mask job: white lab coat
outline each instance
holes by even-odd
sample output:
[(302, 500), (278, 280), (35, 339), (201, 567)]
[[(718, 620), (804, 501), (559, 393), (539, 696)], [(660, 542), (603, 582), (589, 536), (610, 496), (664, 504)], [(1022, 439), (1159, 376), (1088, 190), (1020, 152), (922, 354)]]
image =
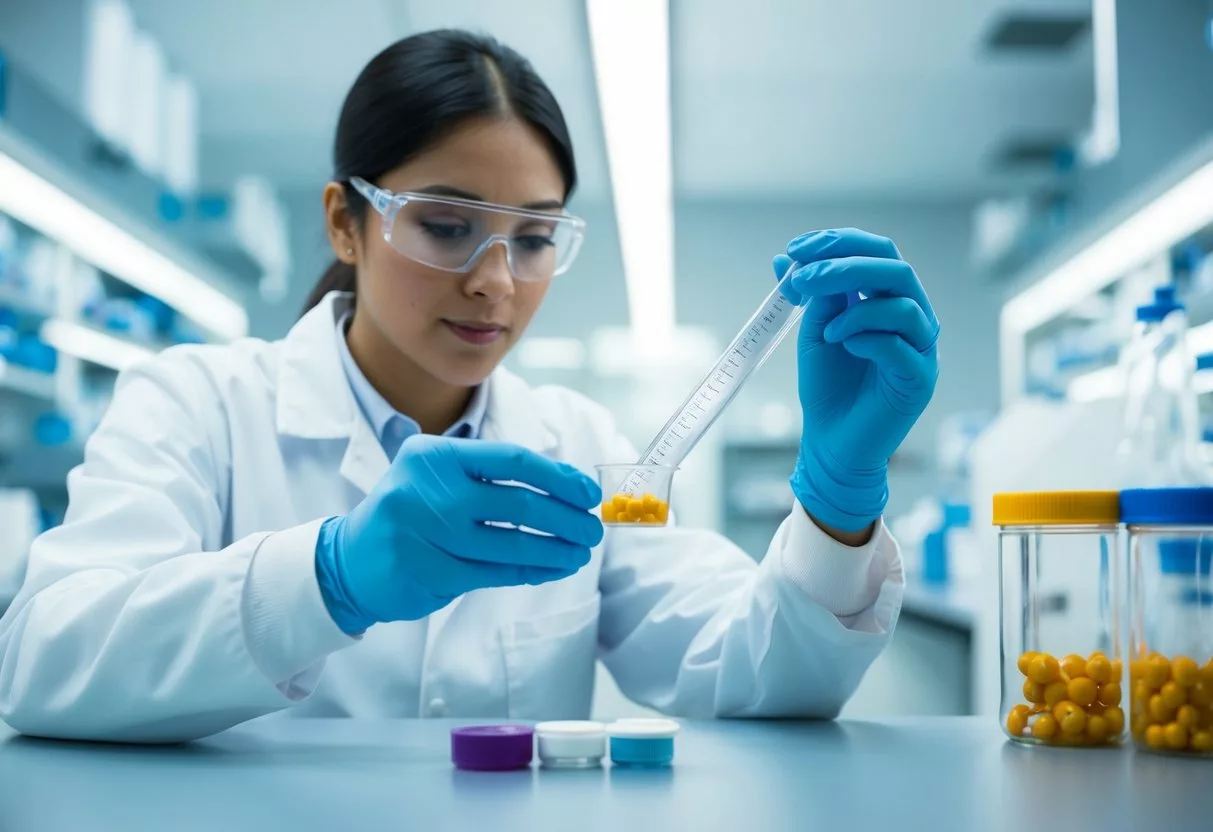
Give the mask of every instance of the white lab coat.
[[(332, 294), (278, 342), (246, 339), (231, 346), (180, 346), (121, 374), (110, 410), (88, 443), (83, 464), (69, 475), (70, 505), (63, 525), (44, 534), (32, 547), (26, 582), (0, 623), (0, 716), (16, 730), (41, 736), (165, 742), (200, 737), (269, 712), (324, 716), (460, 717), (525, 719), (586, 718), (590, 710), (596, 658), (600, 656), (624, 693), (639, 703), (680, 716), (835, 716), (889, 638), (899, 612), (903, 583), (898, 549), (882, 524), (870, 545), (851, 549), (828, 538), (795, 506), (760, 564), (716, 533), (679, 528), (609, 530), (587, 566), (572, 577), (543, 586), (472, 591), (423, 621), (379, 624), (357, 640), (339, 631), (326, 612), (314, 572), (314, 550), (321, 519), (350, 510), (384, 473), (389, 463), (353, 397), (339, 360), (334, 323), (349, 301)], [(483, 437), (516, 443), (590, 471), (596, 463), (636, 458), (605, 409), (562, 387), (533, 388), (500, 369), (492, 375)]]

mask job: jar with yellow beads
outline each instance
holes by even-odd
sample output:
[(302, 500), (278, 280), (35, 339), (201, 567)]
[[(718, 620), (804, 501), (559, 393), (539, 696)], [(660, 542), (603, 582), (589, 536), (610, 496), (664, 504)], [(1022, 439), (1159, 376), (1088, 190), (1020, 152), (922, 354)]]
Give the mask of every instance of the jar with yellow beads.
[(1130, 489), (1121, 494), (1121, 515), (1128, 529), (1130, 602), (1130, 724), (1134, 744), (1142, 750), (1177, 754), (1213, 756), (1213, 578), (1210, 567), (1213, 560), (1213, 487)]
[(999, 528), (999, 560), (1002, 694), (999, 720), (1011, 740), (1030, 745), (1097, 747), (1120, 743), (1125, 727), (1122, 693), (1123, 660), (1120, 652), (1121, 590), (1117, 551), (1119, 508), (1117, 491), (1003, 493), (994, 496), (993, 521)]

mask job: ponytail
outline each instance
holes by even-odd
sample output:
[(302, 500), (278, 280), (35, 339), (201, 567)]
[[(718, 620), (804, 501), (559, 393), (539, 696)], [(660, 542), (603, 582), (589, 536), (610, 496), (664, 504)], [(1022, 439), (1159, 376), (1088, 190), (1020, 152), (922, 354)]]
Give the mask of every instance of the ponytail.
[(336, 291), (354, 293), (356, 289), (356, 274), (353, 266), (335, 259), (308, 295), (301, 312), (301, 317), (318, 305), (329, 292)]

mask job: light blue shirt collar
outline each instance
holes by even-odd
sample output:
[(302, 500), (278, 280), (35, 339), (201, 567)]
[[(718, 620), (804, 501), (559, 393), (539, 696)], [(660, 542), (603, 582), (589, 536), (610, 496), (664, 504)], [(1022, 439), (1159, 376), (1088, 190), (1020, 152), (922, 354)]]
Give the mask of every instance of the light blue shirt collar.
[[(358, 366), (349, 350), (345, 335), (351, 314), (347, 313), (338, 320), (336, 334), (341, 362), (355, 399), (363, 415), (371, 426), (389, 460), (393, 459), (405, 439), (422, 431), (416, 421), (395, 410), (372, 385)], [(488, 385), (487, 381), (476, 388), (467, 409), (461, 418), (442, 435), (461, 438), (479, 438), (487, 407)]]

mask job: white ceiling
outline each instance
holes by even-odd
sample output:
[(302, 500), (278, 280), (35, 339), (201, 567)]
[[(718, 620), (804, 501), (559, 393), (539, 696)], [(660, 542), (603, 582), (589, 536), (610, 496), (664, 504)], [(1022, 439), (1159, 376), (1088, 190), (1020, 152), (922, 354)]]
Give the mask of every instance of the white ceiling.
[(288, 5), (276, 0), (213, 0), (206, 4), (167, 4), (159, 0), (130, 0), (138, 24), (157, 35), (167, 51), (199, 85), (202, 107), (205, 177), (221, 181), (243, 172), (263, 173), (284, 186), (311, 186), (329, 174), (331, 143), (341, 102), (362, 66), (380, 49), (413, 32), (449, 26), (488, 32), (528, 57), (562, 103), (578, 155), (582, 193), (591, 198), (604, 198), (609, 188), (588, 47), (583, 6), (578, 0), (526, 0), (524, 11), (518, 3), (487, 0), (441, 0), (437, 2), (394, 0), (296, 0)]
[[(1090, 0), (777, 0), (749, 4), (730, 0), (671, 0), (675, 183), (680, 194), (693, 196), (918, 197), (966, 198), (997, 191), (1015, 183), (990, 166), (990, 152), (1007, 137), (1074, 133), (1088, 121), (1092, 99), (1090, 49), (1086, 41), (1065, 58), (993, 59), (982, 54), (980, 42), (1000, 10), (1023, 6), (1052, 10), (1089, 9)], [(339, 5), (331, 0), (212, 0), (207, 4), (130, 0), (139, 24), (156, 34), (173, 60), (197, 81), (202, 99), (204, 177), (220, 183), (242, 172), (261, 172), (285, 187), (312, 186), (328, 174), (330, 144), (341, 99), (360, 68), (376, 51), (410, 32), (441, 26), (461, 26), (491, 32), (529, 57), (563, 104), (578, 151), (583, 200), (599, 200), (608, 194), (608, 177), (582, 0), (347, 0)]]
[(991, 168), (990, 153), (1007, 137), (1071, 136), (1089, 122), (1093, 96), (1090, 40), (1088, 36), (1062, 57), (996, 57), (983, 53), (982, 44), (993, 23), (1007, 10), (1090, 11), (1091, 0), (822, 0), (740, 4), (734, 0), (674, 0), (672, 11), (676, 181), (682, 194), (783, 194), (809, 197), (978, 196), (1012, 183)]

